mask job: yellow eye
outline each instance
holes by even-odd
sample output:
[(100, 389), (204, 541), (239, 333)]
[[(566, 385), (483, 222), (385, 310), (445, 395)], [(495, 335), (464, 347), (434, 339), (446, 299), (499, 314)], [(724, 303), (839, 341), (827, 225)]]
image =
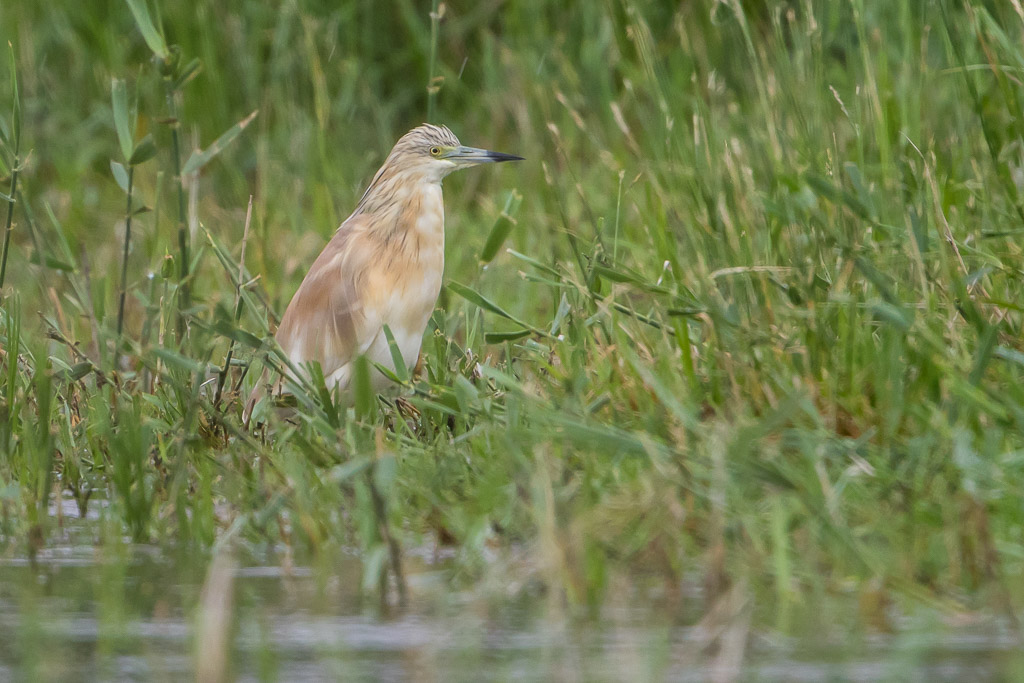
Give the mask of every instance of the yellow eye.
[(429, 149), (431, 155), (436, 157), (437, 156), (441, 153), (441, 151), (439, 147), (434, 146)]

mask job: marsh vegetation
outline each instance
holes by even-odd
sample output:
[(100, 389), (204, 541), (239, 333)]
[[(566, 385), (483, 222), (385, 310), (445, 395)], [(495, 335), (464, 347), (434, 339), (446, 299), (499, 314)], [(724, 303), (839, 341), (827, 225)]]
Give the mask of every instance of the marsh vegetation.
[[(198, 2), (2, 2), (0, 10), (0, 220), (4, 229), (0, 289), (0, 676), (65, 677), (55, 652), (79, 660), (81, 677), (238, 676), (269, 679), (354, 672), (367, 679), (451, 670), (458, 677), (593, 679), (640, 671), (651, 677), (789, 678), (788, 672), (848, 678), (1006, 676), (1024, 666), (1016, 651), (1024, 558), (1024, 363), (1021, 237), (1024, 233), (1024, 9), (1011, 2), (745, 1), (538, 3)], [(270, 333), (313, 258), (352, 208), (397, 136), (426, 119), (447, 125), (466, 143), (523, 155), (526, 163), (447, 179), (446, 285), (424, 340), (420, 368), (396, 373), (405, 387), (402, 403), (361, 392), (343, 411), (317, 381), (295, 388), (296, 408), (286, 419), (269, 410), (255, 430), (242, 426), (242, 406), (264, 363), (277, 364)]]

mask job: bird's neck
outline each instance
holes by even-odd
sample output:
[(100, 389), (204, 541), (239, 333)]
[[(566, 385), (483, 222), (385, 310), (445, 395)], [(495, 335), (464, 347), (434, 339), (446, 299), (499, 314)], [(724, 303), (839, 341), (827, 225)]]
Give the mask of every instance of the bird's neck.
[(386, 168), (379, 172), (362, 198), (353, 215), (364, 214), (372, 216), (373, 220), (369, 222), (378, 238), (386, 242), (398, 237), (402, 243), (417, 244), (421, 247), (438, 246), (443, 250), (444, 236), (444, 217), (442, 189), (440, 179), (432, 179), (409, 173), (386, 173)]

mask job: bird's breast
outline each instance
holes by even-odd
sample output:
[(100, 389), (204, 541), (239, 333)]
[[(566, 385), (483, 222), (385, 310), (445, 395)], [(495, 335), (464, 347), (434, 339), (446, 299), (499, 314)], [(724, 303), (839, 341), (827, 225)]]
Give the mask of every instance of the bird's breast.
[[(417, 360), (424, 331), (435, 306), (442, 282), (444, 263), (444, 215), (440, 185), (431, 184), (406, 199), (404, 214), (398, 222), (400, 233), (389, 241), (390, 254), (380, 260), (374, 283), (368, 283), (375, 293), (383, 323), (388, 325), (408, 367), (413, 367)], [(386, 344), (373, 356), (380, 355), (384, 357), (373, 359), (388, 366), (393, 365)]]
[(444, 265), (444, 212), (440, 185), (432, 183), (425, 185), (408, 200), (404, 218), (399, 222), (405, 233), (396, 241), (400, 252), (394, 259), (392, 296), (390, 309), (394, 312), (396, 323), (403, 323), (403, 316), (411, 315), (418, 321), (415, 313), (425, 308), (427, 318), (433, 307), (440, 289)]

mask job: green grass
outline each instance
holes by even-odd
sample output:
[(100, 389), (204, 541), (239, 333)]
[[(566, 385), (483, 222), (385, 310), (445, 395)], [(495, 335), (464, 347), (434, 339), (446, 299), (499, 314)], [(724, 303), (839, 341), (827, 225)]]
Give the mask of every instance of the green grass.
[[(687, 582), (705, 584), (704, 609), (731, 585), (756, 595), (755, 624), (789, 630), (788, 616), (837, 593), (861, 604), (866, 629), (886, 600), (920, 601), (953, 612), (1017, 614), (1024, 557), (1024, 365), (1021, 226), (1024, 222), (1023, 18), (1012, 2), (740, 2), (448, 3), (436, 29), (427, 3), (397, 2), (388, 13), (371, 3), (160, 3), (148, 45), (128, 5), (118, 0), (87, 3), (4, 3), (0, 8), (0, 42), (9, 42), (17, 78), (0, 79), (0, 217), (14, 209), (0, 324), (0, 555), (21, 556), (48, 546), (61, 525), (47, 510), (62, 495), (100, 512), (95, 534), (197, 551), (240, 545), (259, 555), (284, 546), (302, 563), (327, 567), (348, 548), (357, 546), (369, 595), (404, 549), (448, 539), (457, 549), (446, 580), (456, 586), (538, 585), (557, 602), (599, 610), (614, 586), (629, 585), (675, 597)], [(268, 332), (326, 239), (348, 213), (392, 143), (429, 112), (467, 143), (523, 155), (528, 161), (451, 177), (447, 183), (447, 283), (423, 346), (423, 370), (409, 385), (418, 416), (365, 396), (345, 415), (315, 386), (300, 389), (298, 418), (249, 433), (241, 425), (241, 406), (270, 347)], [(255, 110), (253, 121), (179, 185), (180, 168)], [(239, 263), (249, 195), (254, 199), (242, 278)], [(129, 197), (110, 171), (120, 163)], [(119, 330), (122, 268), (127, 296)]]

